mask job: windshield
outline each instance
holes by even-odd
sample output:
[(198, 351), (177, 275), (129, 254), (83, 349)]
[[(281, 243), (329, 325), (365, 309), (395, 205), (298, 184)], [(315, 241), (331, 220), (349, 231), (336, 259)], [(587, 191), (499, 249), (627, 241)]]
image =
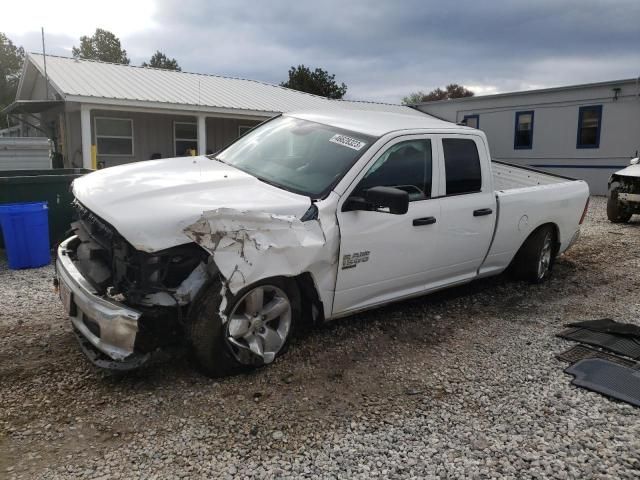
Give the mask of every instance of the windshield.
[(289, 117), (279, 117), (258, 127), (241, 138), (217, 155), (216, 159), (242, 170), (266, 182), (288, 190), (315, 198), (324, 197), (374, 141), (373, 137), (317, 123)]

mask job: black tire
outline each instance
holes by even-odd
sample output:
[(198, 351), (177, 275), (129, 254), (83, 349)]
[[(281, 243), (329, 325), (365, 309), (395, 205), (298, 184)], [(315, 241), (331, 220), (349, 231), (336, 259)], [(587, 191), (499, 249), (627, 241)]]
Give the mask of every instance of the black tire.
[[(514, 258), (512, 265), (512, 272), (515, 278), (533, 283), (540, 283), (547, 279), (551, 273), (557, 251), (557, 242), (555, 230), (550, 224), (540, 227), (531, 234), (524, 243)], [(550, 240), (551, 249), (547, 267), (541, 271), (540, 266), (543, 255), (545, 255), (545, 248), (547, 240)]]
[[(194, 357), (203, 373), (211, 377), (224, 377), (264, 365), (265, 363), (255, 356), (250, 362), (244, 363), (239, 362), (233, 352), (232, 347), (227, 340), (227, 326), (221, 318), (220, 312), (222, 281), (217, 279), (206, 285), (190, 309), (188, 321), (188, 337)], [(229, 315), (238, 301), (249, 291), (259, 286), (274, 286), (285, 292), (289, 299), (291, 306), (291, 326), (284, 344), (277, 354), (278, 357), (285, 352), (301, 315), (300, 296), (297, 286), (294, 280), (286, 278), (272, 278), (257, 283), (240, 291), (234, 296), (228, 291), (226, 295), (227, 303), (224, 312), (225, 316)]]
[(632, 212), (625, 208), (618, 200), (619, 189), (619, 185), (611, 184), (607, 200), (607, 218), (613, 223), (625, 223), (629, 221), (632, 215)]

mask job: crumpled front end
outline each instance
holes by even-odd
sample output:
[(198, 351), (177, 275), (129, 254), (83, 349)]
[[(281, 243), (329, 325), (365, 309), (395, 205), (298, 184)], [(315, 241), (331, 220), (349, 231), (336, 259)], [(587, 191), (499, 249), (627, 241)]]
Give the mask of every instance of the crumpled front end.
[(152, 253), (137, 251), (115, 229), (77, 202), (78, 220), (73, 225), (75, 235), (60, 244), (56, 263), (58, 286), (61, 298), (85, 352), (92, 362), (106, 368), (131, 366), (138, 367), (156, 348), (175, 343), (182, 333), (182, 318), (188, 305), (209, 277), (208, 254), (201, 248), (191, 243)]
[(125, 361), (129, 363), (140, 364), (145, 360), (144, 355), (136, 354), (135, 345), (141, 316), (141, 312), (113, 300), (100, 295), (96, 289), (87, 280), (77, 268), (72, 256), (81, 242), (76, 235), (61, 243), (58, 249), (56, 262), (57, 284), (61, 299), (75, 330), (79, 335), (83, 347), (88, 347), (87, 343), (111, 359), (117, 361)]
[[(331, 311), (337, 269), (339, 246), (338, 226), (334, 215), (329, 214), (334, 206), (332, 202), (328, 208), (322, 209), (313, 204), (301, 219), (291, 215), (279, 215), (271, 213), (222, 208), (204, 212), (200, 219), (184, 229), (184, 233), (196, 243), (209, 252), (219, 272), (226, 279), (222, 288), (236, 294), (243, 288), (266, 278), (279, 277), (296, 277), (304, 273), (310, 274), (326, 315)], [(223, 293), (223, 302), (220, 307), (221, 314), (226, 308), (226, 297)]]
[(199, 220), (185, 229), (185, 234), (213, 255), (214, 261), (225, 278), (232, 293), (236, 293), (243, 287), (266, 277), (281, 276), (291, 276), (301, 273), (306, 266), (322, 259), (325, 236), (317, 220), (303, 222), (294, 217), (258, 212), (237, 211), (233, 209), (223, 208), (204, 213)]
[[(330, 207), (322, 214), (314, 204), (300, 220), (297, 216), (223, 208), (205, 212), (195, 223), (185, 222), (182, 232), (187, 243), (159, 251), (149, 252), (136, 249), (110, 225), (77, 202), (79, 220), (73, 224), (75, 235), (61, 244), (58, 254), (58, 279), (61, 296), (82, 345), (90, 347), (90, 352), (83, 348), (92, 362), (108, 368), (130, 364), (138, 366), (143, 356), (147, 356), (157, 348), (174, 342), (184, 335), (183, 320), (187, 319), (189, 306), (206, 283), (217, 275), (223, 278), (223, 290), (235, 294), (245, 287), (266, 278), (282, 276), (290, 277), (309, 273), (320, 304), (313, 303), (314, 317), (323, 318), (323, 313), (330, 312), (338, 261), (339, 239), (337, 223)], [(220, 313), (225, 311), (227, 298), (223, 291)], [(97, 352), (106, 360), (100, 364), (92, 357)]]
[(614, 191), (616, 192), (617, 200), (636, 213), (640, 213), (640, 176), (628, 175), (622, 173), (629, 169), (625, 169), (612, 175), (609, 182), (609, 192)]

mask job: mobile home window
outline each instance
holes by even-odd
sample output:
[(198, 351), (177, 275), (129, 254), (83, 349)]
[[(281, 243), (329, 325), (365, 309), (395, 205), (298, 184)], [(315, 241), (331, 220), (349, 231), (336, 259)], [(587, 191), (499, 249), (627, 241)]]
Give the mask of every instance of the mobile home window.
[(98, 155), (107, 156), (133, 156), (134, 149), (133, 144), (133, 119), (128, 119), (101, 117), (95, 117), (95, 129), (97, 152)]
[(174, 122), (174, 152), (175, 156), (185, 156), (189, 154), (188, 151), (191, 150), (197, 151), (197, 123), (193, 122)]
[(446, 188), (446, 195), (454, 195), (477, 192), (481, 191), (481, 169), (479, 155), (475, 141), (470, 139), (452, 138), (447, 138), (442, 140), (443, 149), (445, 164)]
[(577, 148), (599, 148), (602, 114), (602, 105), (579, 107), (577, 141)]
[(464, 122), (466, 126), (477, 129), (479, 128), (479, 115), (465, 115), (463, 119), (463, 124)]
[(532, 149), (533, 133), (534, 111), (524, 111), (522, 112), (516, 112), (514, 147), (516, 149)]

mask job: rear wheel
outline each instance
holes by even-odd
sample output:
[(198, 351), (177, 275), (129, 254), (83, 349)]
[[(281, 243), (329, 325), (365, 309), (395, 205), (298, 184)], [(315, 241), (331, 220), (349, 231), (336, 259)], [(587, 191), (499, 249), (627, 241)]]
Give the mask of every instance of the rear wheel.
[(225, 376), (246, 369), (271, 363), (279, 355), (285, 351), (296, 323), (300, 316), (300, 298), (295, 281), (284, 278), (274, 278), (255, 284), (227, 297), (227, 307), (224, 312), (220, 312), (222, 282), (217, 281), (210, 285), (193, 307), (190, 317), (190, 340), (196, 360), (207, 375), (215, 377)]
[(549, 225), (541, 227), (532, 233), (522, 246), (514, 259), (512, 270), (516, 278), (534, 283), (540, 283), (550, 276), (555, 259), (556, 251), (556, 236), (554, 228)]
[(619, 185), (614, 183), (610, 187), (607, 202), (607, 218), (613, 223), (625, 223), (629, 221), (633, 213), (623, 205), (619, 200)]

